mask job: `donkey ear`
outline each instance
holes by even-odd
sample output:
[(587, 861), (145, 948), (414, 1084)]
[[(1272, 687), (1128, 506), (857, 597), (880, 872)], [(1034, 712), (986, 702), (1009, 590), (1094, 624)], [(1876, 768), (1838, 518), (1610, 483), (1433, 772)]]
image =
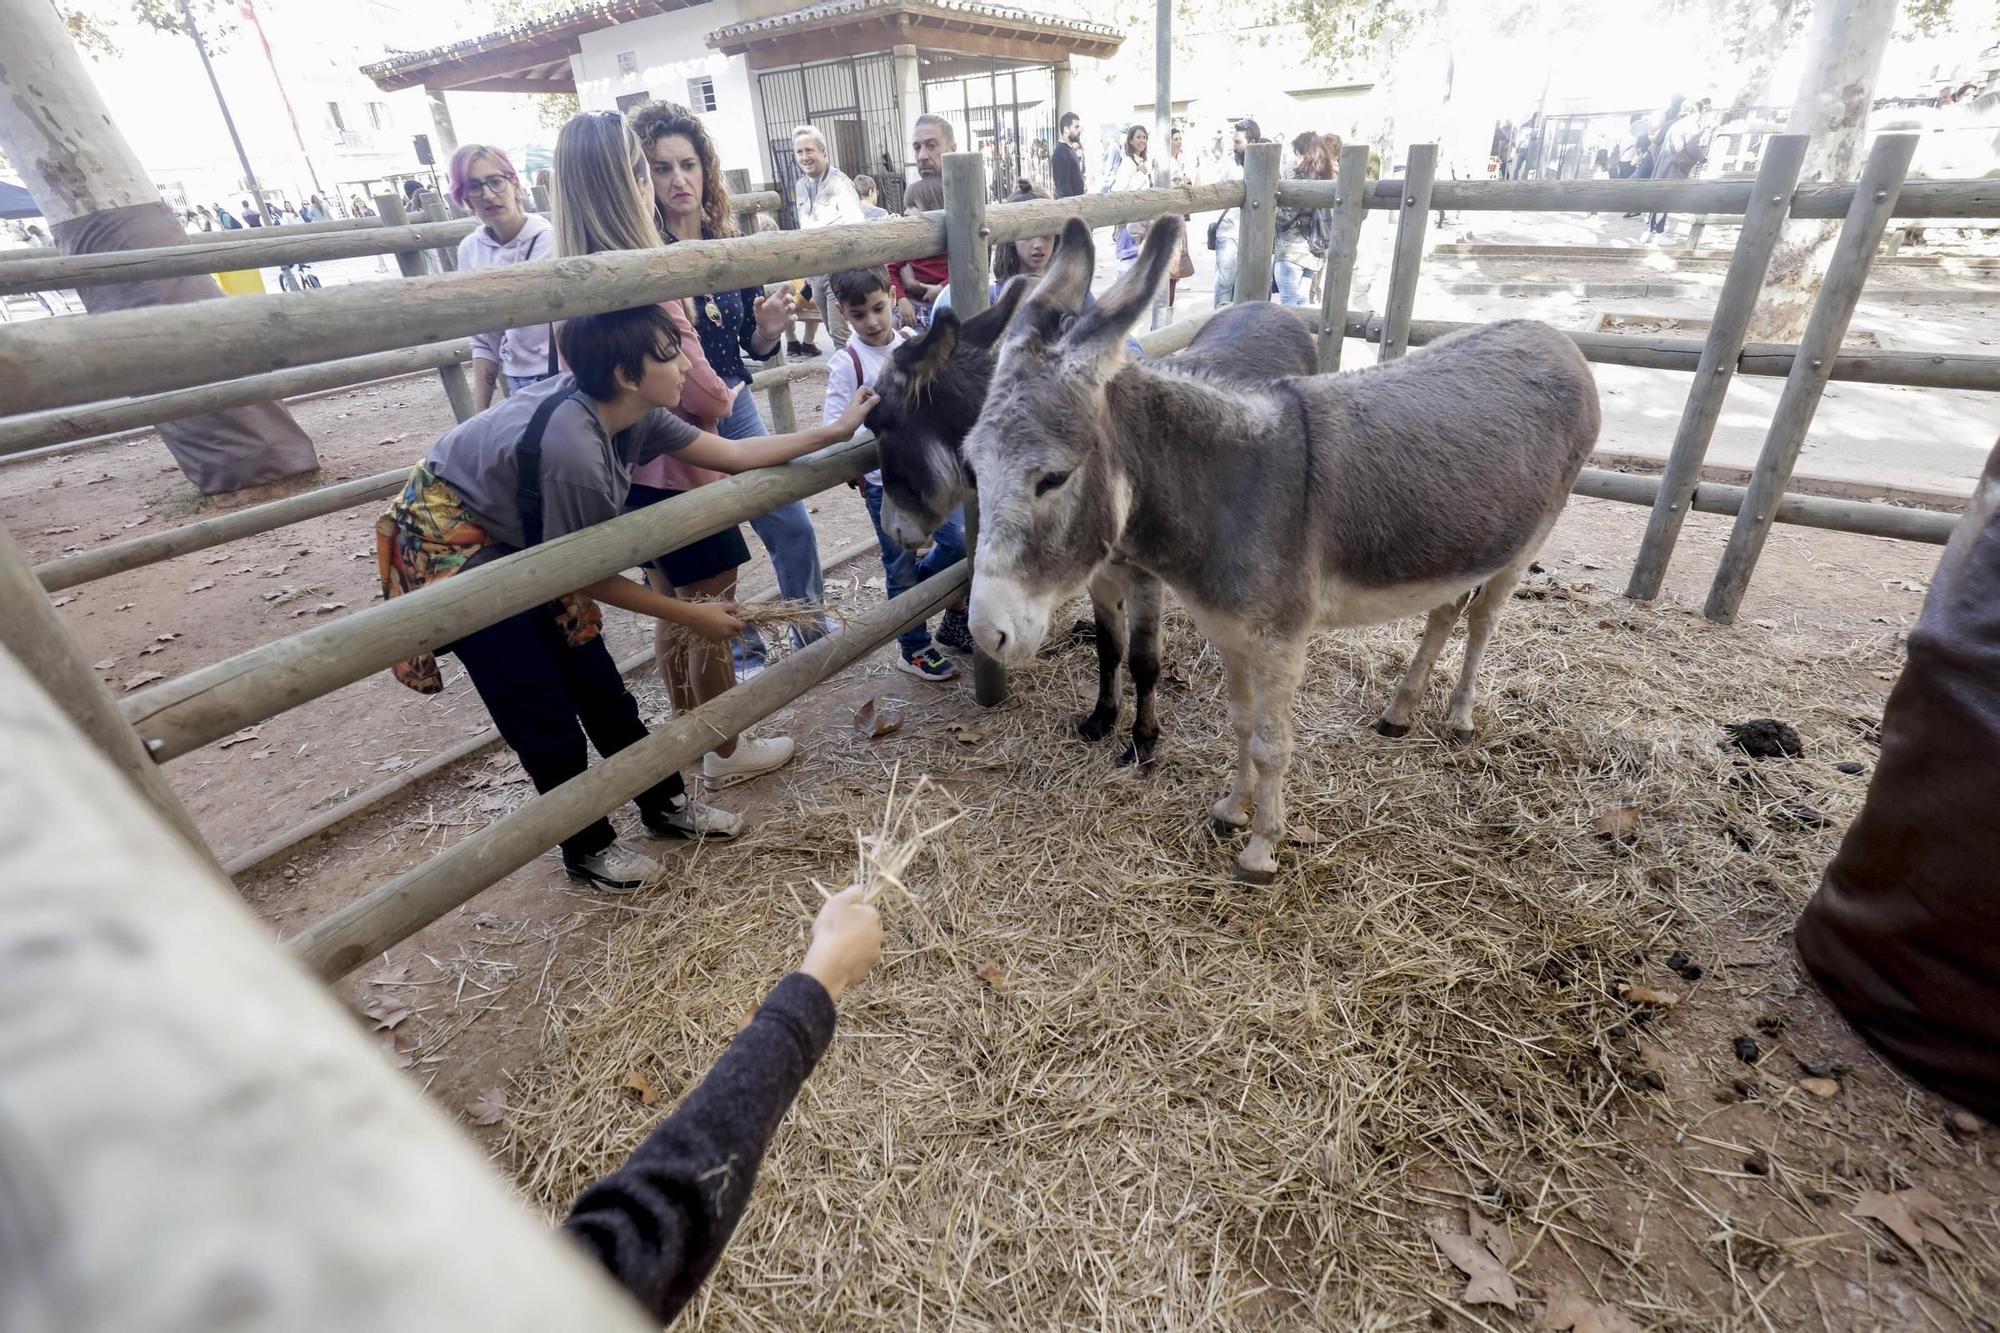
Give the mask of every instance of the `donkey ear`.
[(903, 344), (894, 353), (895, 361), (907, 374), (909, 395), (913, 399), (922, 395), (944, 369), (957, 345), (961, 327), (955, 313), (948, 308), (936, 314), (930, 327), (923, 336)]
[(1177, 215), (1168, 215), (1152, 222), (1135, 263), (1092, 308), (1082, 314), (1068, 340), (1071, 346), (1106, 348), (1120, 345), (1135, 321), (1147, 310), (1179, 247), (1185, 226)]
[(1082, 311), (1095, 267), (1094, 246), (1089, 228), (1080, 218), (1070, 217), (1065, 225), (1054, 253), (1046, 266), (1032, 305), (1044, 308), (1052, 306), (1069, 315), (1076, 315)]
[[(1005, 332), (1028, 289), (1028, 279), (1018, 275), (1006, 283), (991, 306), (985, 311), (965, 321), (960, 330), (962, 340), (967, 346), (989, 348), (995, 345)], [(943, 314), (951, 316), (954, 312), (948, 308)]]

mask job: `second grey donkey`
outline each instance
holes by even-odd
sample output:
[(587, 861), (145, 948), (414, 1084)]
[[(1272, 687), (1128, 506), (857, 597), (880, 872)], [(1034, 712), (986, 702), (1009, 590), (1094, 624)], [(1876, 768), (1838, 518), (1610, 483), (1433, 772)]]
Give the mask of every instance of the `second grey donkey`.
[(1236, 862), (1237, 878), (1260, 884), (1274, 877), (1285, 832), (1283, 783), (1293, 749), (1292, 707), (1314, 631), (1428, 615), (1422, 642), (1376, 727), (1401, 736), (1459, 614), (1467, 619), (1465, 661), (1447, 713), (1453, 739), (1471, 739), (1476, 672), (1498, 614), (1559, 514), (1600, 430), (1600, 406), (1588, 364), (1568, 337), (1542, 322), (1506, 321), (1456, 334), (1398, 361), (1342, 374), (1227, 384), (1131, 359), (1124, 340), (1174, 258), (1183, 223), (1169, 216), (1151, 227), (1136, 265), (1095, 306), (1084, 308), (1096, 256), (1087, 225), (1071, 218), (1039, 287), (1016, 310), (1003, 339), (984, 408), (964, 447), (976, 479), (981, 519), (970, 605), (971, 630), (982, 647), (1006, 665), (1033, 658), (1055, 610), (1112, 559), (1154, 574), (1173, 590), (1222, 655), (1237, 753), (1233, 786), (1211, 811), (1218, 831), (1252, 830)]

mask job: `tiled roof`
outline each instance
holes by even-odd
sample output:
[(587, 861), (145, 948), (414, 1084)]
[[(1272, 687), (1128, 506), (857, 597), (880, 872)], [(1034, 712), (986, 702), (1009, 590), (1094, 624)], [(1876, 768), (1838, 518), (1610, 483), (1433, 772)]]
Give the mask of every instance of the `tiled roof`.
[(823, 21), (901, 11), (944, 18), (993, 22), (998, 24), (1068, 32), (1098, 40), (1123, 38), (1122, 31), (1105, 25), (972, 0), (825, 0), (802, 8), (730, 25), (708, 35), (710, 45), (819, 24)]
[(539, 41), (597, 29), (655, 14), (694, 7), (703, 0), (599, 0), (448, 44), (419, 51), (401, 52), (362, 68), (360, 72), (369, 78), (516, 46), (534, 45)]

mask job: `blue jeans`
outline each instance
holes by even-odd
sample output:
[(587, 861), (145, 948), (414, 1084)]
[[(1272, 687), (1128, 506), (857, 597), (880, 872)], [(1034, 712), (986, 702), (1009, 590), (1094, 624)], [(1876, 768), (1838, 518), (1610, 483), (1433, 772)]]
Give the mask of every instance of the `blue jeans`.
[[(863, 478), (862, 485), (864, 499), (877, 535), (886, 577), (887, 596), (892, 599), (965, 557), (965, 541), (962, 510), (953, 512), (933, 535), (933, 546), (921, 560), (887, 536), (880, 524), (882, 486)], [(899, 635), (898, 644), (906, 660), (931, 646), (931, 637), (926, 624), (920, 621)]]
[(1312, 279), (1318, 272), (1317, 268), (1279, 258), (1274, 264), (1274, 275), (1278, 288), (1278, 299), (1281, 304), (1291, 306), (1306, 306), (1313, 303), (1310, 296)]
[[(750, 526), (770, 556), (781, 596), (787, 599), (821, 603), (824, 598), (824, 582), (815, 533), (804, 500), (791, 502), (750, 520)], [(752, 394), (746, 387), (738, 393), (731, 413), (718, 424), (717, 434), (734, 441), (768, 435)], [(739, 669), (764, 664), (767, 648), (755, 627), (747, 627), (734, 643), (734, 655)], [(795, 644), (800, 646), (825, 634), (824, 628), (807, 636), (793, 630)]]
[(1216, 253), (1213, 303), (1217, 308), (1233, 303), (1234, 299), (1238, 264), (1238, 243), (1235, 236), (1219, 238)]
[(519, 376), (506, 373), (503, 377), (510, 393), (515, 393), (549, 378), (547, 375), (537, 375)]

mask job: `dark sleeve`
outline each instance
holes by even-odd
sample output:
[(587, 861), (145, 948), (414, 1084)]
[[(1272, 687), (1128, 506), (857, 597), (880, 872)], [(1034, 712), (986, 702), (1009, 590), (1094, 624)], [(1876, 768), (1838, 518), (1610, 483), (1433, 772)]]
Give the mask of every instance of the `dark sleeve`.
[(657, 1319), (671, 1322), (710, 1273), (739, 1220), (770, 1137), (831, 1040), (835, 1008), (821, 984), (800, 972), (783, 978), (698, 1087), (616, 1171), (584, 1190), (563, 1226)]
[(738, 294), (741, 307), (739, 334), (739, 345), (743, 353), (750, 358), (762, 361), (774, 356), (783, 343), (782, 334), (767, 353), (758, 354), (752, 346), (756, 333), (756, 302), (766, 294), (761, 286), (750, 286), (742, 289)]

